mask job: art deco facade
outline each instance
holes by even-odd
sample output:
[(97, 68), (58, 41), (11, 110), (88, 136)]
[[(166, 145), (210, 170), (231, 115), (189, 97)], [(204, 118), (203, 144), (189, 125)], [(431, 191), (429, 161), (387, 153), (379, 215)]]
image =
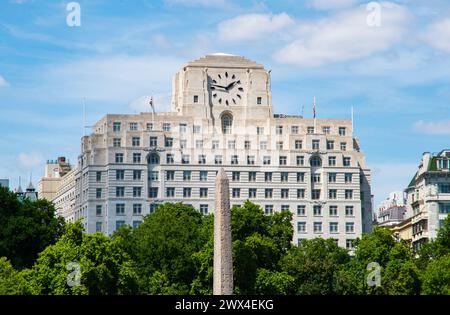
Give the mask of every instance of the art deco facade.
[(442, 225), (445, 218), (450, 212), (450, 150), (444, 150), (438, 154), (434, 155), (428, 153), (424, 153), (417, 172), (406, 190), (407, 196), (407, 213), (410, 220), (411, 231), (411, 238), (413, 249), (417, 251), (425, 241), (437, 237), (437, 231)]
[(102, 231), (109, 234), (125, 223), (135, 227), (141, 223), (145, 215), (155, 210), (158, 204), (165, 202), (182, 202), (191, 205), (204, 213), (214, 212), (214, 179), (220, 167), (225, 169), (230, 180), (231, 205), (241, 205), (247, 200), (257, 203), (268, 213), (289, 209), (294, 215), (294, 242), (315, 237), (334, 238), (342, 246), (351, 247), (353, 239), (371, 230), (372, 216), (370, 177), (358, 140), (353, 137), (351, 120), (317, 119), (306, 119), (300, 116), (277, 115), (273, 113), (270, 74), (263, 66), (242, 57), (220, 54), (215, 54), (187, 63), (174, 77), (170, 112), (144, 113), (133, 115), (107, 115), (95, 124), (92, 135), (83, 137), (78, 166), (79, 170), (75, 175), (75, 219), (82, 218), (87, 232)]

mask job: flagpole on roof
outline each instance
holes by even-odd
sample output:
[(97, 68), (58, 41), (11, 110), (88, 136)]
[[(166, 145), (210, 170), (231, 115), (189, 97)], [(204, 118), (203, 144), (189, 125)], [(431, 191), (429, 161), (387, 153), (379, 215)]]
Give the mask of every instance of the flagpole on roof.
[(353, 134), (354, 124), (354, 108), (352, 105), (351, 110), (351, 120), (352, 128), (352, 132)]
[(316, 134), (316, 98), (314, 95), (313, 100), (313, 111), (314, 127), (314, 131)]
[(149, 103), (151, 107), (152, 111), (152, 118), (153, 128), (155, 128), (155, 112), (154, 105), (153, 96), (151, 96), (150, 101), (150, 103)]

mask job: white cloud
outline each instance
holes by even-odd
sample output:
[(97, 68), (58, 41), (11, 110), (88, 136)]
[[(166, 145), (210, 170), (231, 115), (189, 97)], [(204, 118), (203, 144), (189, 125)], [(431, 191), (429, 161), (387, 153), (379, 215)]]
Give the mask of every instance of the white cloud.
[(414, 125), (414, 129), (418, 132), (426, 134), (435, 135), (450, 135), (450, 120), (433, 121), (427, 122), (420, 120), (421, 121), (417, 121)]
[(20, 167), (25, 170), (31, 170), (36, 167), (44, 163), (44, 158), (42, 154), (38, 152), (31, 152), (29, 153), (20, 153), (18, 157)]
[(0, 88), (4, 87), (8, 87), (9, 85), (9, 84), (4, 77), (0, 75)]
[(388, 197), (389, 193), (395, 191), (402, 191), (407, 187), (417, 170), (417, 163), (394, 163), (390, 164), (384, 163), (386, 164), (377, 164), (371, 166), (372, 172), (372, 193), (374, 196), (374, 206), (378, 205), (383, 200)]
[(431, 45), (435, 48), (446, 52), (450, 53), (450, 18), (438, 21), (430, 25), (422, 35), (421, 37)]
[(218, 27), (219, 36), (222, 40), (229, 41), (250, 41), (262, 39), (295, 24), (293, 20), (285, 12), (280, 14), (251, 14), (238, 16), (232, 19), (221, 22)]
[(311, 0), (310, 2), (310, 6), (316, 9), (323, 10), (338, 9), (352, 6), (359, 2), (357, 1), (359, 0)]
[(384, 1), (381, 5), (381, 23), (380, 27), (367, 25), (368, 12), (366, 6), (362, 5), (350, 10), (340, 12), (318, 21), (299, 23), (296, 33), (296, 39), (278, 51), (275, 56), (278, 62), (307, 67), (320, 66), (329, 63), (345, 61), (366, 57), (378, 52), (385, 51), (401, 40), (406, 33), (411, 14), (405, 7)]

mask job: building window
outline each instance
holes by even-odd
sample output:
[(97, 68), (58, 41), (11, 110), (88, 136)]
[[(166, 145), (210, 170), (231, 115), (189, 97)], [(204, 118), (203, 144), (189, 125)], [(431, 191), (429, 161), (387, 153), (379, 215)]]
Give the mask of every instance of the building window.
[(208, 205), (206, 204), (201, 204), (200, 207), (200, 211), (203, 215), (207, 215), (208, 213)]
[(302, 149), (302, 140), (295, 140), (295, 149), (298, 150)]
[(125, 187), (116, 187), (116, 197), (124, 197), (125, 193)]
[(330, 127), (328, 126), (323, 126), (322, 129), (323, 133), (326, 134), (330, 134)]
[(260, 149), (263, 150), (267, 150), (267, 141), (261, 141), (260, 144)]
[(305, 197), (305, 189), (297, 189), (297, 199), (304, 199)]
[(102, 178), (102, 172), (96, 172), (96, 180), (97, 182), (101, 182)]
[(292, 126), (291, 127), (291, 134), (298, 134), (299, 132), (299, 127), (300, 126), (294, 125)]
[(320, 140), (312, 140), (312, 149), (315, 150), (319, 150), (320, 146)]
[(345, 167), (349, 167), (351, 163), (351, 158), (349, 157), (344, 157), (343, 160), (343, 166)]
[(288, 182), (289, 173), (287, 172), (282, 172), (280, 173), (281, 181), (282, 182)]
[(249, 193), (248, 191), (249, 197), (250, 198), (256, 198), (257, 194), (257, 189), (255, 188), (249, 188)]
[(304, 156), (296, 156), (296, 162), (297, 166), (303, 166), (304, 164)]
[(166, 164), (174, 164), (174, 155), (172, 154), (167, 154), (166, 157)]
[(203, 147), (203, 140), (196, 140), (196, 149), (202, 149)]
[(199, 176), (199, 180), (202, 181), (207, 181), (208, 177), (208, 171), (200, 171)]
[(339, 127), (339, 135), (341, 136), (345, 136), (346, 134), (346, 127)]
[(199, 125), (194, 125), (193, 128), (193, 132), (194, 134), (198, 134), (201, 133), (201, 126)]
[(173, 138), (169, 137), (166, 137), (165, 140), (165, 147), (173, 147)]
[(305, 173), (301, 172), (297, 172), (297, 182), (304, 182)]
[(116, 180), (124, 180), (124, 176), (125, 172), (124, 170), (116, 170)]
[(240, 198), (240, 188), (233, 188), (232, 191), (232, 197), (235, 198)]
[(353, 199), (353, 190), (345, 190), (345, 199), (349, 200), (352, 199)]
[(102, 205), (96, 205), (96, 214), (97, 216), (101, 216), (102, 214)]
[(198, 164), (206, 164), (206, 155), (199, 155), (198, 158)]
[(352, 179), (353, 177), (352, 173), (345, 173), (345, 183), (352, 183)]
[(310, 127), (312, 126), (308, 127), (307, 128), (307, 133), (310, 134), (314, 134), (315, 130), (314, 131), (314, 127)]
[(171, 198), (175, 197), (175, 188), (173, 187), (167, 187), (166, 190), (166, 196), (167, 198)]
[(289, 189), (281, 189), (281, 198), (284, 199), (288, 199), (289, 197)]
[(335, 166), (336, 166), (336, 157), (332, 156), (331, 155), (328, 159), (328, 163), (330, 167)]
[(149, 142), (150, 147), (157, 147), (157, 137), (150, 137), (150, 144)]
[(236, 171), (233, 171), (232, 174), (232, 181), (240, 181), (240, 172)]
[(160, 157), (156, 154), (151, 154), (149, 158), (149, 164), (154, 165), (158, 165), (160, 161), (159, 158)]
[(162, 127), (163, 131), (168, 132), (172, 131), (171, 130), (171, 124), (169, 123), (163, 123)]
[(279, 150), (283, 150), (283, 141), (280, 141), (276, 142), (276, 149)]
[(115, 156), (115, 163), (120, 164), (124, 162), (124, 154), (122, 153), (116, 153)]
[(142, 211), (142, 204), (133, 204), (133, 215), (141, 215)]
[(255, 156), (251, 155), (253, 156), (247, 156), (247, 164), (250, 165), (254, 165), (255, 163)]
[(321, 212), (322, 208), (321, 205), (314, 205), (313, 208), (313, 215), (316, 216), (321, 216)]
[(320, 183), (321, 181), (321, 176), (322, 175), (315, 173), (311, 175), (311, 179), (312, 183)]
[(207, 198), (208, 196), (208, 188), (200, 188), (200, 198)]
[(156, 203), (152, 203), (151, 205), (150, 203), (149, 209), (149, 213), (151, 214), (155, 212), (158, 206), (158, 204)]
[(102, 198), (102, 188), (96, 188), (96, 198), (98, 199)]
[(257, 105), (261, 105), (262, 103), (262, 97), (257, 97)]
[(116, 215), (125, 215), (125, 204), (116, 204)]
[(183, 171), (183, 181), (190, 181), (191, 179), (191, 171)]
[(346, 239), (346, 247), (349, 251), (350, 250), (354, 249), (354, 239)]
[(132, 146), (135, 147), (139, 147), (140, 145), (140, 137), (132, 137)]
[(236, 143), (233, 139), (233, 141), (228, 141), (228, 149), (234, 149), (232, 150), (236, 149)]
[(334, 150), (334, 141), (327, 141), (327, 150)]
[(347, 150), (347, 146), (346, 142), (342, 142), (341, 141), (340, 146), (341, 151), (346, 151)]
[(269, 156), (264, 156), (263, 159), (263, 165), (270, 165), (271, 163), (271, 157)]
[(130, 131), (137, 131), (138, 129), (138, 123), (134, 122), (131, 122), (129, 126), (130, 126)]
[(322, 161), (320, 157), (316, 155), (317, 156), (313, 156), (310, 161), (310, 165), (313, 167), (320, 167), (322, 165)]
[(194, 95), (193, 97), (193, 101), (194, 103), (198, 103), (199, 99), (199, 96), (198, 95)]
[(314, 228), (314, 233), (322, 233), (322, 222), (314, 222), (313, 226)]
[(279, 165), (287, 165), (287, 157), (285, 156), (280, 156), (279, 159)]
[(251, 142), (247, 140), (244, 142), (244, 147), (246, 150), (250, 150), (251, 148)]
[(333, 199), (331, 200), (337, 199), (337, 190), (335, 189), (330, 189), (329, 192), (329, 199)]
[(317, 189), (313, 189), (311, 195), (312, 193), (312, 199), (314, 200), (318, 200), (320, 199), (321, 191), (322, 190)]
[(335, 173), (328, 173), (328, 180), (330, 183), (334, 183), (336, 182), (337, 174)]
[(306, 222), (297, 222), (297, 232), (300, 233), (306, 233)]
[(121, 138), (114, 138), (113, 141), (113, 147), (121, 147)]
[(250, 172), (248, 173), (249, 181), (250, 182), (256, 182), (256, 172)]
[(277, 126), (276, 127), (276, 135), (282, 135), (283, 133), (283, 126), (279, 125)]
[(139, 153), (133, 153), (133, 162), (134, 164), (138, 164), (141, 163), (141, 154)]
[(142, 225), (142, 221), (138, 220), (134, 221), (133, 220), (132, 226), (133, 224), (133, 229), (136, 229), (141, 223)]
[(329, 208), (329, 215), (332, 216), (337, 216), (337, 206), (333, 205), (330, 205)]
[(446, 194), (450, 193), (450, 184), (438, 184), (438, 193), (442, 193)]
[(352, 206), (346, 206), (345, 209), (345, 215), (348, 216), (353, 216), (354, 214), (354, 207)]
[(183, 188), (183, 197), (186, 198), (190, 198), (191, 196), (192, 189), (190, 188)]
[(154, 181), (158, 181), (159, 179), (159, 172), (157, 171), (149, 171), (148, 178), (149, 180)]
[(157, 198), (158, 196), (158, 188), (156, 187), (152, 187), (150, 188), (149, 189), (149, 198)]
[(272, 182), (272, 172), (265, 172), (265, 182)]
[(133, 170), (133, 180), (141, 180), (142, 176), (142, 171), (140, 170)]
[(265, 190), (265, 196), (266, 200), (268, 198), (273, 198), (273, 189), (267, 188)]
[(289, 205), (281, 205), (281, 211), (290, 211), (290, 209)]
[(216, 155), (215, 158), (215, 164), (217, 165), (221, 165), (223, 162), (222, 156), (220, 155)]
[(297, 216), (305, 216), (305, 212), (306, 206), (304, 205), (297, 205)]
[(257, 127), (257, 135), (263, 135), (264, 133), (264, 127)]
[(189, 164), (190, 162), (190, 155), (182, 155), (182, 164)]
[(330, 233), (338, 233), (338, 223), (336, 222), (330, 222)]
[(265, 214), (268, 215), (272, 214), (273, 212), (273, 205), (265, 205)]
[(102, 222), (96, 222), (96, 232), (101, 232), (102, 230)]
[(232, 155), (231, 158), (231, 164), (233, 165), (237, 165), (238, 163), (238, 156), (236, 155)]
[(354, 233), (354, 223), (352, 222), (347, 222), (346, 225), (346, 233)]
[(146, 126), (147, 131), (152, 131), (154, 128), (154, 124), (152, 123), (147, 123)]
[(121, 130), (121, 123), (119, 122), (114, 122), (113, 125), (113, 132), (120, 132)]
[(232, 130), (232, 116), (228, 114), (224, 114), (222, 117), (222, 132), (225, 134), (231, 134)]
[(183, 149), (187, 148), (187, 140), (180, 140), (180, 148)]
[(133, 187), (133, 197), (141, 197), (142, 193), (142, 187)]

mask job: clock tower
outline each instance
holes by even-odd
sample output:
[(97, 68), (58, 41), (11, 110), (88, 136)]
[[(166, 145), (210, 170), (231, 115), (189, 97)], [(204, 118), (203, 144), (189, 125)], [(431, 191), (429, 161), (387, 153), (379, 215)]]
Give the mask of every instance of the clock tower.
[(188, 63), (173, 78), (172, 111), (181, 116), (195, 117), (197, 119), (207, 120), (209, 125), (219, 120), (221, 116), (225, 114), (231, 115), (237, 124), (241, 121), (244, 125), (254, 119), (269, 119), (273, 117), (272, 110), (272, 101), (270, 87), (270, 73), (261, 65), (243, 57), (221, 53), (209, 55)]

